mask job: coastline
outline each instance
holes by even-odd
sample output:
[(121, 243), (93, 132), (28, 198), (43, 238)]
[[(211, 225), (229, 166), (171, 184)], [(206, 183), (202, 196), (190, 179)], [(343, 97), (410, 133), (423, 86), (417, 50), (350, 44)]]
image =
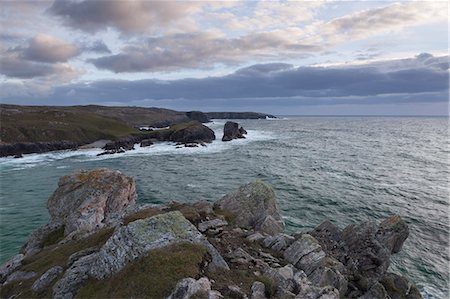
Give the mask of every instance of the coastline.
[[(162, 257), (169, 265), (175, 261), (174, 267), (153, 268), (152, 273), (161, 273), (155, 278), (166, 286), (151, 290), (163, 297), (177, 298), (184, 283), (195, 289), (188, 297), (198, 293), (213, 296), (259, 296), (273, 298), (320, 296), (337, 299), (342, 296), (353, 298), (383, 298), (407, 293), (410, 298), (422, 298), (415, 287), (403, 277), (387, 272), (390, 256), (400, 250), (409, 233), (408, 227), (399, 216), (391, 216), (376, 227), (371, 221), (349, 226), (342, 230), (326, 221), (313, 230), (290, 235), (283, 233), (284, 226), (278, 210), (276, 196), (271, 187), (260, 181), (247, 184), (211, 204), (207, 202), (181, 203), (173, 202), (163, 206), (135, 206), (136, 195), (134, 179), (107, 169), (96, 169), (88, 172), (82, 170), (60, 178), (59, 186), (49, 200), (50, 222), (32, 233), (22, 250), (22, 254), (15, 256), (0, 268), (0, 279), (2, 283), (2, 297), (14, 295), (65, 298), (78, 295), (82, 297), (102, 297), (120, 293), (122, 297), (149, 296), (145, 289), (125, 287), (132, 280), (146, 283), (145, 279), (139, 280), (140, 270), (125, 272), (142, 263), (155, 266)], [(367, 263), (367, 268), (354, 268), (348, 258)], [(381, 260), (381, 264), (367, 257), (364, 252), (372, 252)], [(392, 287), (398, 281), (407, 281), (406, 288)], [(346, 246), (336, 246), (337, 238), (342, 238)], [(199, 283), (205, 286), (200, 293), (194, 286)], [(87, 214), (82, 211), (87, 204), (92, 212)], [(118, 290), (114, 285), (120, 276), (121, 286)], [(191, 255), (195, 252), (202, 253), (197, 259)], [(106, 204), (101, 198), (106, 197), (111, 199)], [(51, 263), (41, 264), (50, 257)]]

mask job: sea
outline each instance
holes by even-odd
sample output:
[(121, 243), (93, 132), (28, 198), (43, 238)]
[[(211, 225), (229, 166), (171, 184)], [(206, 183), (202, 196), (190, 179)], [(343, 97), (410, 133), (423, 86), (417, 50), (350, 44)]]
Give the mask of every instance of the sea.
[(449, 181), (450, 175), (449, 148), (449, 119), (445, 117), (300, 117), (288, 116), (272, 120), (236, 120), (248, 131), (247, 138), (225, 142), (221, 141), (225, 120), (214, 120), (207, 125), (215, 131), (217, 139), (206, 147), (176, 149), (173, 143), (162, 143), (116, 155), (95, 156), (102, 150), (97, 149), (31, 154), (20, 159), (0, 158), (0, 263), (17, 253), (31, 231), (48, 221), (49, 217), (46, 207), (47, 200), (57, 187), (58, 178), (76, 170), (103, 167), (119, 170), (137, 180), (138, 203), (164, 204), (170, 201), (189, 202), (200, 200), (214, 201), (244, 184), (259, 179), (273, 185), (288, 232), (308, 231), (328, 219), (342, 228), (350, 224), (366, 221), (379, 222), (393, 214), (399, 214), (410, 226), (410, 235), (400, 252), (392, 257), (390, 271), (404, 275), (416, 283), (425, 298), (449, 298)]

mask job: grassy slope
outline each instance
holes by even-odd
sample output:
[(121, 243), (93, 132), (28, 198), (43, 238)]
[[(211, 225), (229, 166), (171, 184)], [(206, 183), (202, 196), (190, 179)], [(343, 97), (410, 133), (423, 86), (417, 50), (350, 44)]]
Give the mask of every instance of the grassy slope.
[(132, 126), (156, 123), (163, 121), (185, 121), (186, 117), (184, 113), (165, 109), (151, 108), (121, 107), (86, 106), (61, 107), (0, 105), (0, 141), (5, 143), (28, 142), (45, 142), (66, 140), (81, 143), (87, 143), (102, 139), (116, 139), (140, 132)]

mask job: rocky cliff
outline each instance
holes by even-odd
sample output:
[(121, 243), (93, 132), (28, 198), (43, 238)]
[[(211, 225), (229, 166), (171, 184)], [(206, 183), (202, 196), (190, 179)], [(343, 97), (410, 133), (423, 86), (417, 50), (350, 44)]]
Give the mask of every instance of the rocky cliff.
[(107, 169), (77, 172), (61, 178), (57, 189), (47, 203), (51, 218), (50, 222), (35, 231), (24, 246), (21, 253), (13, 257), (0, 268), (1, 298), (251, 298), (319, 298), (323, 299), (346, 298), (422, 298), (417, 289), (407, 278), (389, 272), (390, 256), (400, 251), (409, 233), (407, 224), (396, 214), (379, 223), (365, 222), (340, 229), (327, 220), (312, 231), (288, 235), (283, 232), (284, 225), (273, 189), (260, 180), (243, 186), (213, 203), (203, 201), (186, 204), (172, 202), (164, 206), (136, 206), (136, 193), (134, 179)]

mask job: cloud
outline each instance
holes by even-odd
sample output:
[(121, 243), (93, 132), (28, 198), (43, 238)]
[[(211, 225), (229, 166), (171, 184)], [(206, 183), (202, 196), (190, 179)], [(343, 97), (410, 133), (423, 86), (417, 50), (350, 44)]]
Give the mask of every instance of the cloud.
[(101, 40), (97, 40), (89, 44), (87, 44), (83, 46), (83, 51), (96, 53), (100, 53), (102, 54), (106, 53), (110, 54), (111, 52), (111, 51), (105, 43)]
[(125, 47), (120, 54), (105, 56), (89, 60), (98, 68), (112, 71), (116, 73), (129, 72), (142, 72), (171, 71), (189, 68), (210, 68), (217, 64), (227, 64), (234, 65), (255, 57), (276, 58), (281, 52), (286, 57), (290, 54), (299, 57), (303, 54), (310, 52), (318, 51), (320, 49), (312, 45), (298, 43), (283, 32), (273, 31), (274, 32), (255, 33), (237, 38), (229, 39), (214, 33), (204, 33), (178, 34), (152, 38), (134, 45)]
[(397, 3), (379, 8), (356, 12), (345, 16), (333, 19), (327, 22), (319, 22), (313, 26), (317, 28), (315, 31), (319, 33), (326, 41), (329, 45), (355, 40), (364, 39), (378, 34), (400, 30), (407, 27), (447, 20), (448, 3), (443, 1), (413, 1), (405, 3)]
[(60, 39), (45, 34), (39, 33), (35, 37), (30, 39), (28, 47), (22, 50), (22, 54), (25, 59), (35, 61), (52, 63), (59, 62), (65, 62), (72, 58), (76, 56), (80, 53), (77, 47)]
[(69, 103), (83, 101), (100, 103), (113, 102), (125, 104), (155, 101), (166, 104), (175, 101), (202, 103), (206, 107), (220, 103), (240, 101), (244, 103), (263, 102), (273, 105), (282, 105), (286, 103), (302, 105), (328, 105), (348, 103), (370, 104), (395, 102), (400, 103), (447, 101), (449, 84), (448, 56), (436, 57), (429, 54), (422, 54), (413, 58), (375, 62), (361, 65), (320, 67), (295, 67), (291, 65), (279, 63), (255, 65), (240, 69), (228, 75), (217, 77), (208, 77), (200, 79), (158, 80), (102, 80), (69, 84), (56, 88), (51, 97)]
[(195, 11), (199, 8), (200, 3), (194, 1), (190, 2), (166, 1), (146, 1), (140, 0), (118, 1), (72, 1), (69, 0), (65, 1), (55, 1), (48, 11), (52, 14), (62, 19), (65, 24), (70, 27), (92, 33), (109, 28), (114, 28), (122, 32), (128, 33), (133, 32), (146, 32), (155, 30), (181, 20)]

